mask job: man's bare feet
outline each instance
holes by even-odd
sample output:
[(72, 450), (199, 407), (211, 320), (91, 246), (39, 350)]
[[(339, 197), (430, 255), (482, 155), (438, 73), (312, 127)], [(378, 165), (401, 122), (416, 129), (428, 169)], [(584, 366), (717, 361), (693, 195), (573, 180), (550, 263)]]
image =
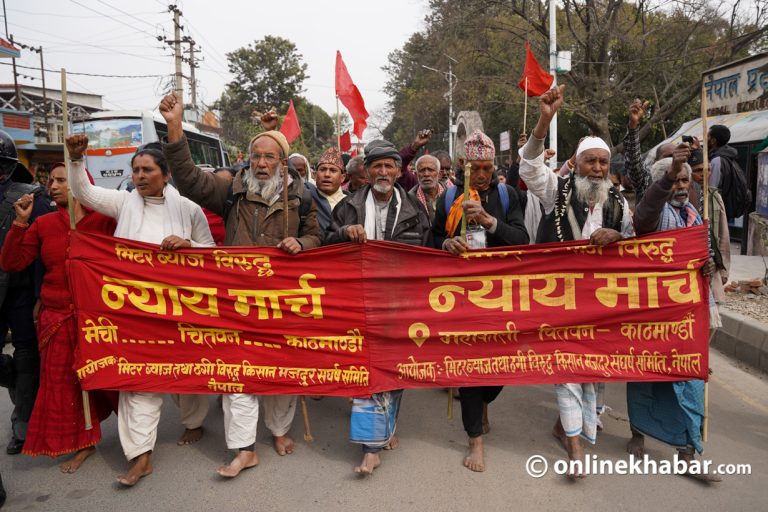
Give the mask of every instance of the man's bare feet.
[(637, 458), (643, 457), (644, 453), (644, 437), (642, 434), (632, 431), (632, 438), (628, 442), (626, 446), (626, 450), (629, 454), (633, 455)]
[(488, 434), (490, 431), (490, 427), (488, 415), (488, 404), (484, 402), (483, 405), (483, 417), (482, 422), (483, 430), (483, 434)]
[(128, 472), (126, 474), (118, 476), (116, 481), (125, 486), (133, 486), (142, 478), (152, 473), (153, 469), (150, 458), (151, 452), (145, 452), (132, 460), (130, 463)]
[[(715, 474), (704, 473), (700, 471), (696, 472), (692, 472), (690, 467), (691, 463), (695, 461), (695, 456), (691, 453), (686, 453), (678, 450), (678, 458), (687, 462), (689, 466), (687, 471), (682, 475), (707, 483), (713, 483), (722, 482), (722, 478)], [(699, 465), (699, 471), (703, 468)]]
[(463, 462), (464, 466), (472, 471), (479, 472), (485, 472), (483, 439), (481, 435), (474, 438), (469, 438), (469, 446), (467, 455)]
[(96, 449), (94, 446), (92, 446), (80, 450), (76, 452), (74, 456), (69, 460), (65, 462), (60, 465), (60, 469), (62, 473), (75, 473), (86, 459), (95, 453)]
[(227, 465), (218, 468), (217, 473), (221, 476), (227, 478), (233, 478), (239, 475), (242, 470), (256, 466), (258, 463), (258, 457), (255, 451), (245, 450), (240, 450), (231, 462)]
[(563, 448), (567, 451), (567, 437), (563, 428), (559, 415), (556, 423), (553, 427), (552, 434), (555, 438), (559, 440)]
[(282, 436), (273, 436), (274, 447), (277, 453), (282, 456), (289, 454), (292, 454), (295, 447), (294, 441), (286, 435)]
[(176, 443), (180, 446), (193, 444), (199, 441), (203, 436), (203, 428), (199, 427), (194, 429), (186, 429), (180, 438)]
[(361, 464), (355, 467), (354, 472), (359, 474), (366, 475), (371, 475), (375, 469), (379, 466), (381, 462), (380, 457), (378, 453), (365, 453), (362, 460)]
[(393, 450), (397, 448), (399, 444), (399, 440), (397, 436), (392, 436), (389, 443), (382, 449), (387, 450)]
[[(581, 444), (580, 436), (576, 435), (577, 436), (566, 436), (565, 445), (568, 455), (569, 461), (582, 461), (582, 465), (585, 461), (585, 454)], [(582, 472), (569, 471), (568, 477), (572, 479), (582, 479), (586, 476), (583, 472), (583, 466), (582, 468)]]

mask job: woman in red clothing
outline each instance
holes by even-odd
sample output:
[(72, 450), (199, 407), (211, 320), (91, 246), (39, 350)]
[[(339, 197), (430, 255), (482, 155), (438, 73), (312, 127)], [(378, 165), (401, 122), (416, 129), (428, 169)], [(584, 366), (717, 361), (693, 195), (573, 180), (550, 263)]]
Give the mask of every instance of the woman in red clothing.
[[(15, 203), (16, 219), (7, 235), (0, 254), (0, 267), (7, 272), (18, 271), (28, 266), (40, 257), (46, 269), (40, 296), (41, 308), (38, 318), (37, 327), (41, 361), (41, 376), (40, 385), (22, 452), (31, 456), (46, 455), (53, 457), (77, 451), (74, 457), (60, 466), (61, 472), (74, 473), (87, 457), (95, 453), (95, 446), (101, 439), (100, 422), (116, 409), (116, 393), (90, 392), (90, 400), (93, 429), (86, 431), (81, 388), (73, 368), (77, 337), (76, 322), (64, 264), (68, 247), (69, 215), (67, 211), (68, 189), (66, 169), (63, 164), (58, 164), (51, 171), (49, 181), (51, 196), (59, 210), (39, 217), (30, 226), (27, 222), (32, 211), (33, 199), (31, 195), (24, 196)], [(93, 233), (113, 234), (116, 225), (115, 220), (95, 212), (86, 211), (75, 199), (75, 219), (78, 230)]]

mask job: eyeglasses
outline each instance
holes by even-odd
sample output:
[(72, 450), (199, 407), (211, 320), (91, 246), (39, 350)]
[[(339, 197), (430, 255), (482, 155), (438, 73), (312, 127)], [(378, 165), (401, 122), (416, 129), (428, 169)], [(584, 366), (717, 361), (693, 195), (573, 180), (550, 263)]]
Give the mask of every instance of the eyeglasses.
[(451, 170), (451, 166), (441, 166), (440, 170), (441, 169), (443, 171), (449, 171)]
[(269, 153), (262, 154), (258, 153), (251, 153), (250, 160), (257, 163), (263, 158), (266, 163), (272, 165), (280, 159), (277, 155)]

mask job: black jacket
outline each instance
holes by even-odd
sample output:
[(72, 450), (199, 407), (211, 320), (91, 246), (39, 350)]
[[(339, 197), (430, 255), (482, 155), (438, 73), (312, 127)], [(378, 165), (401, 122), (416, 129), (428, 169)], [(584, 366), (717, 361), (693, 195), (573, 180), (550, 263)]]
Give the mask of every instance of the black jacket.
[[(394, 202), (390, 207), (386, 228), (387, 233), (385, 240), (420, 246), (429, 246), (430, 235), (429, 226), (429, 220), (421, 204), (413, 201), (399, 184), (395, 184), (395, 188), (401, 193), (393, 195), (393, 201), (399, 200), (398, 196), (403, 199), (396, 225), (392, 226), (396, 210)], [(326, 244), (349, 242), (345, 228), (356, 224), (365, 225), (365, 203), (371, 186), (367, 185), (341, 201), (333, 210), (333, 224), (327, 233)]]
[[(494, 234), (486, 233), (487, 247), (498, 247), (529, 244), (529, 238), (524, 223), (523, 211), (521, 207), (516, 189), (508, 185), (504, 185), (507, 190), (509, 198), (509, 207), (504, 213), (498, 189), (498, 180), (494, 178), (486, 195), (481, 194), (481, 204), (488, 213), (497, 219), (497, 226)], [(448, 236), (445, 228), (447, 217), (444, 192), (438, 199), (435, 216), (432, 227), (433, 247), (441, 249), (444, 241)], [(461, 194), (461, 189), (456, 192), (456, 198)]]

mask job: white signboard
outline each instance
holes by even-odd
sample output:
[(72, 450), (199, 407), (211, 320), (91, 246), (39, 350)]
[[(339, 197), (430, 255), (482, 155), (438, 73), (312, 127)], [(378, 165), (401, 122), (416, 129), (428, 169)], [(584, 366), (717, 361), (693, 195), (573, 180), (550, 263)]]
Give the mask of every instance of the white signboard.
[(510, 133), (509, 131), (505, 131), (500, 133), (500, 150), (501, 152), (510, 150)]
[(768, 109), (768, 52), (735, 62), (731, 65), (713, 69), (704, 73), (703, 84), (707, 99), (707, 116), (712, 116), (754, 111)]

